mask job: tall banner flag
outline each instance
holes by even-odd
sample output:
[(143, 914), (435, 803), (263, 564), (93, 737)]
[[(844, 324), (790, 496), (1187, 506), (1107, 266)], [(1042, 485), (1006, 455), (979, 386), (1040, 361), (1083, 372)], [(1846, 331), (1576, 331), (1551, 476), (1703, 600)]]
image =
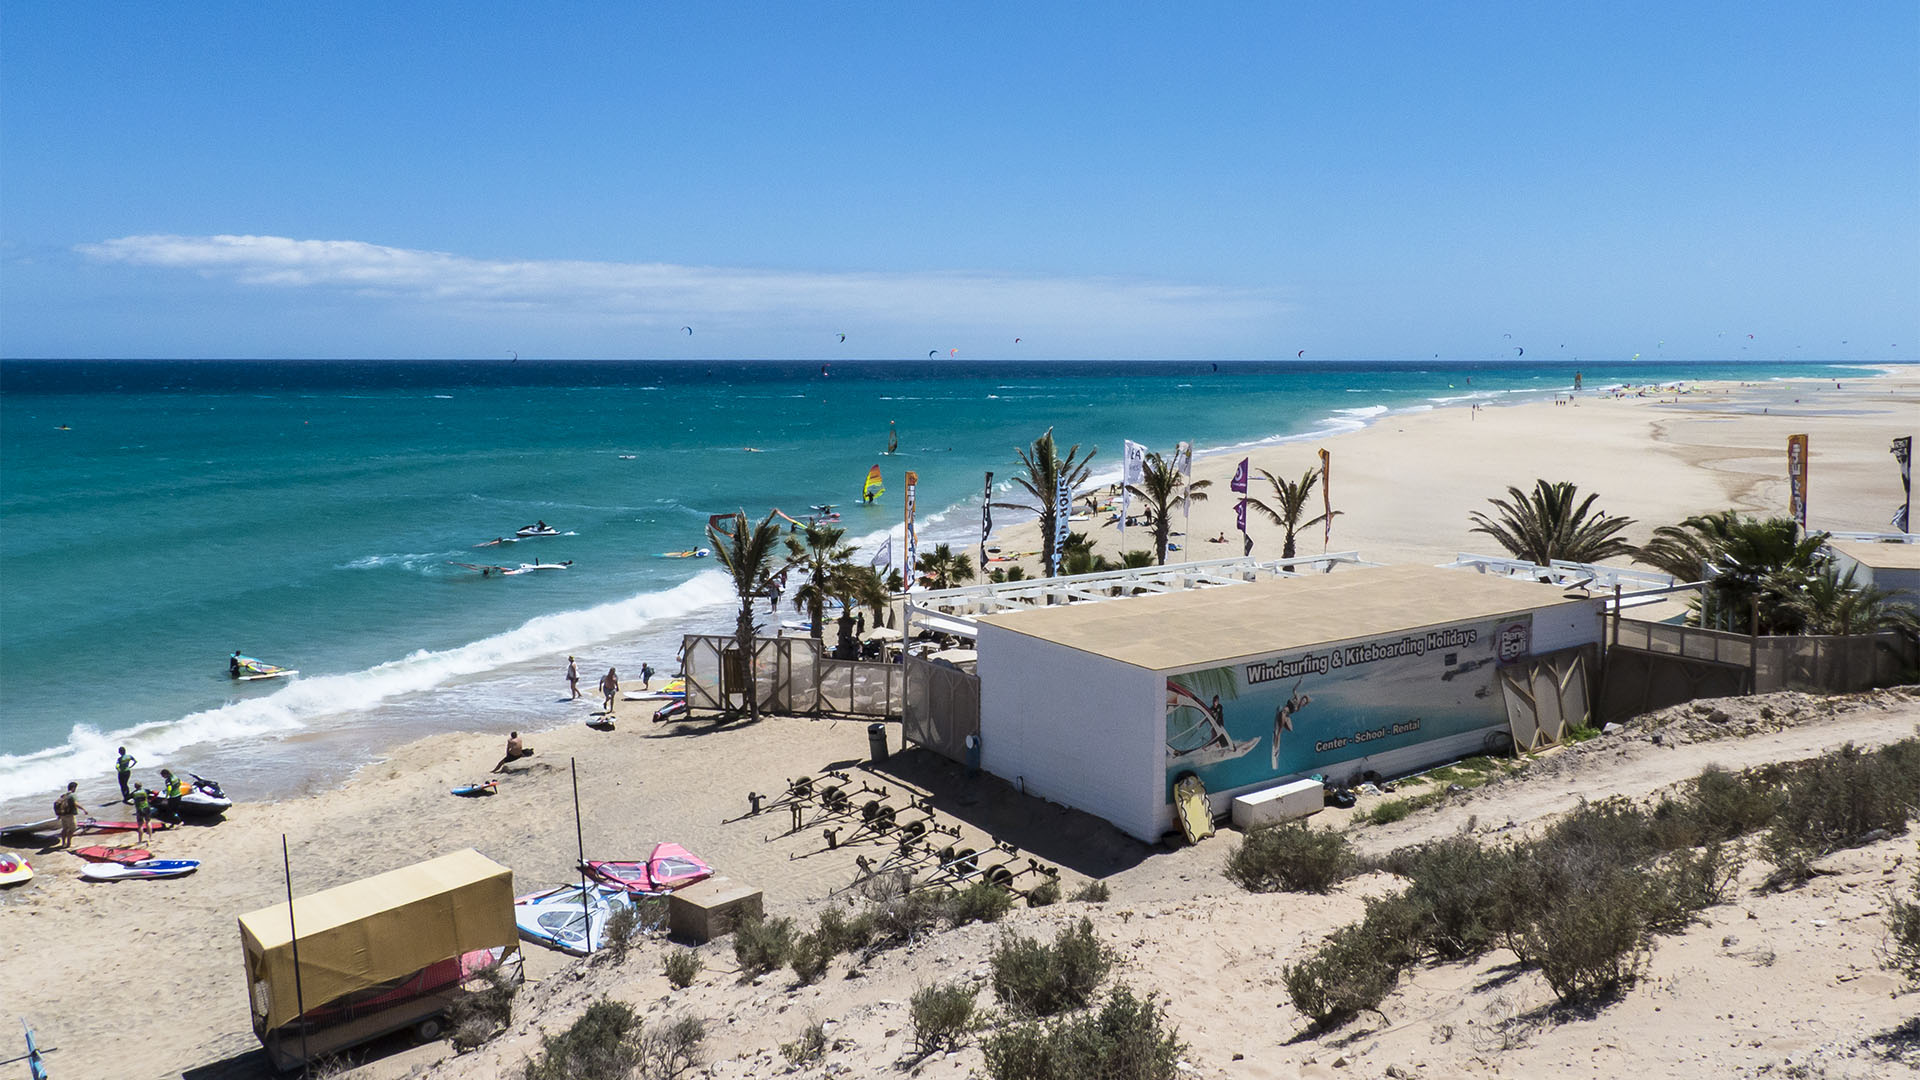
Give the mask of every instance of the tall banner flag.
[(892, 567), (892, 538), (889, 534), (875, 553), (870, 564), (873, 568), (884, 575)]
[[(1250, 554), (1252, 546), (1251, 537), (1247, 530), (1247, 509), (1248, 499), (1244, 497), (1236, 503), (1236, 514), (1237, 528), (1243, 533), (1243, 556)], [(1249, 458), (1243, 458), (1239, 464), (1230, 485), (1231, 490), (1245, 496), (1249, 489)]]
[(985, 481), (983, 493), (981, 545), (979, 567), (984, 577), (987, 558), (987, 546), (992, 528), (992, 514), (993, 472), (988, 470), (985, 474)]
[[(1191, 534), (1190, 517), (1191, 504), (1190, 489), (1192, 458), (1192, 445), (1188, 440), (1176, 443), (1174, 468), (1182, 480), (1183, 503), (1184, 533)], [(1190, 536), (1184, 536), (1181, 548), (1183, 562), (1187, 560), (1187, 555), (1191, 548)]]
[(905, 475), (905, 541), (904, 545), (905, 569), (903, 575), (909, 588), (911, 587), (915, 568), (917, 564), (917, 534), (915, 524), (915, 498), (917, 482), (917, 473), (908, 470)]
[(1064, 548), (1069, 536), (1069, 523), (1072, 494), (1070, 484), (1064, 475), (1057, 479), (1055, 499), (1055, 521), (1052, 565), (1048, 568), (1049, 576), (1058, 576), (1064, 557)]
[(1130, 507), (1131, 487), (1142, 483), (1146, 447), (1130, 440), (1123, 440), (1123, 471), (1121, 495), (1121, 509), (1119, 525), (1121, 534), (1121, 548), (1124, 554), (1125, 546), (1124, 534)]
[(1804, 434), (1790, 435), (1787, 444), (1788, 468), (1790, 487), (1790, 515), (1803, 529), (1806, 525), (1809, 469), (1808, 436)]
[(1322, 468), (1323, 510), (1323, 554), (1330, 543), (1331, 526), (1333, 514), (1331, 509), (1330, 486), (1330, 452), (1322, 447), (1318, 452)]
[(1895, 457), (1900, 468), (1904, 499), (1901, 507), (1896, 512), (1891, 523), (1902, 532), (1911, 532), (1911, 463), (1912, 435), (1894, 438), (1890, 450)]
[(1239, 464), (1230, 485), (1231, 490), (1237, 493), (1246, 494), (1249, 490), (1249, 458), (1243, 458)]

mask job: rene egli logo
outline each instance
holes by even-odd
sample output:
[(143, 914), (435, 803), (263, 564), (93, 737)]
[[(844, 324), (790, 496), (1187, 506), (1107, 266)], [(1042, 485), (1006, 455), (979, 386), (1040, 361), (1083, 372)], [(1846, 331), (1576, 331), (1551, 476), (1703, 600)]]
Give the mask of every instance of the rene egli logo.
[(1530, 625), (1521, 621), (1501, 628), (1496, 632), (1496, 651), (1498, 659), (1501, 663), (1509, 663), (1527, 655), (1530, 648)]

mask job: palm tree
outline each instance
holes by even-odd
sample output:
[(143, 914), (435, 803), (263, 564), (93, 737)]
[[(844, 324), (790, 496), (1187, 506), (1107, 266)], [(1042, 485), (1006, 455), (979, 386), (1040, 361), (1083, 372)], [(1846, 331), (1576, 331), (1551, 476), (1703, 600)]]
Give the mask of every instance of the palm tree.
[[(1790, 518), (1754, 519), (1731, 509), (1688, 517), (1678, 524), (1656, 528), (1647, 544), (1634, 550), (1632, 557), (1684, 581), (1705, 582), (1701, 592), (1690, 603), (1693, 624), (1745, 632), (1752, 628), (1757, 613), (1760, 633), (1795, 633), (1809, 621), (1808, 608), (1797, 600), (1823, 570), (1821, 549), (1829, 535), (1817, 533), (1802, 537), (1798, 525)], [(1837, 580), (1829, 598), (1837, 601), (1841, 592)]]
[(1490, 535), (1510, 553), (1545, 567), (1556, 559), (1586, 563), (1633, 553), (1635, 549), (1617, 534), (1633, 523), (1631, 518), (1596, 513), (1588, 516), (1598, 494), (1590, 494), (1576, 506), (1577, 487), (1570, 483), (1538, 480), (1531, 494), (1510, 486), (1511, 500), (1489, 499), (1499, 512), (1497, 520), (1477, 510), (1469, 515), (1476, 525), (1471, 531)]
[(1076, 444), (1070, 448), (1064, 460), (1059, 457), (1053, 431), (1051, 427), (1029, 447), (1017, 450), (1018, 460), (1026, 475), (1014, 475), (1014, 481), (1032, 498), (1031, 502), (993, 503), (996, 508), (1023, 510), (1036, 513), (1040, 522), (1042, 567), (1053, 567), (1056, 493), (1060, 479), (1065, 479), (1070, 493), (1085, 481), (1090, 471), (1089, 463), (1097, 453), (1097, 448), (1089, 450), (1085, 458), (1078, 458), (1080, 446)]
[(863, 607), (872, 613), (875, 627), (886, 614), (892, 597), (887, 585), (873, 567), (848, 564), (832, 578), (834, 591), (831, 595), (843, 605), (839, 621), (839, 648), (842, 654), (850, 656), (854, 653), (853, 612), (856, 607)]
[(1840, 635), (1870, 634), (1883, 629), (1920, 630), (1920, 612), (1891, 602), (1891, 593), (1870, 585), (1855, 584), (1855, 569), (1849, 569), (1843, 577), (1830, 564), (1809, 577), (1800, 590), (1787, 599), (1804, 621), (1804, 628), (1808, 633)]
[[(1290, 559), (1296, 556), (1296, 533), (1324, 521), (1330, 515), (1324, 514), (1303, 522), (1301, 520), (1314, 487), (1320, 476), (1317, 470), (1308, 469), (1298, 482), (1278, 479), (1264, 468), (1258, 472), (1273, 487), (1275, 504), (1271, 506), (1259, 499), (1250, 497), (1246, 500), (1249, 508), (1260, 512), (1272, 522), (1285, 530), (1282, 558)], [(1339, 516), (1344, 512), (1335, 510), (1331, 516)]]
[(721, 565), (732, 578), (740, 606), (736, 627), (736, 646), (750, 717), (756, 722), (759, 718), (759, 701), (751, 660), (756, 627), (753, 621), (753, 603), (771, 589), (771, 566), (780, 531), (774, 524), (774, 512), (770, 512), (749, 531), (744, 511), (731, 516), (731, 528), (723, 532), (711, 521), (707, 529), (709, 544)]
[(811, 626), (811, 636), (818, 640), (823, 638), (824, 609), (827, 602), (836, 596), (835, 578), (850, 561), (855, 548), (842, 543), (846, 530), (822, 523), (811, 523), (800, 536), (789, 535), (784, 539), (789, 553), (788, 566), (802, 570), (807, 579), (795, 590), (793, 606), (807, 613)]
[(1202, 489), (1211, 485), (1210, 479), (1188, 482), (1172, 462), (1164, 460), (1160, 453), (1148, 453), (1144, 458), (1140, 483), (1128, 486), (1128, 491), (1146, 502), (1153, 518), (1154, 556), (1156, 565), (1165, 565), (1170, 529), (1170, 513), (1194, 503), (1208, 498)]
[(914, 569), (929, 580), (929, 587), (936, 589), (946, 589), (963, 582), (973, 580), (975, 573), (969, 555), (963, 553), (955, 554), (947, 543), (940, 543), (935, 546), (931, 553), (922, 555), (916, 563)]

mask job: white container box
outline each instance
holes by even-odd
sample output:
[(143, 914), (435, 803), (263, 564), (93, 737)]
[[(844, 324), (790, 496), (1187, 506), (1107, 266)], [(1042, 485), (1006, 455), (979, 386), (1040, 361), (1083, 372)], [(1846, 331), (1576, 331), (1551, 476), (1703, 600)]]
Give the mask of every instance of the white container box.
[(1242, 830), (1281, 823), (1302, 818), (1318, 812), (1324, 807), (1324, 786), (1320, 781), (1304, 779), (1235, 797), (1232, 801), (1231, 815), (1234, 825)]

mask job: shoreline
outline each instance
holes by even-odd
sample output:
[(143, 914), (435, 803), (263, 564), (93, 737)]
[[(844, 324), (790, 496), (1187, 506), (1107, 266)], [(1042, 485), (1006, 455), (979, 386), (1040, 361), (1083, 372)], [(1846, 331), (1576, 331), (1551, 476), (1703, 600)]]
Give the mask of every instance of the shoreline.
[[(1267, 467), (1287, 477), (1306, 467), (1311, 454), (1289, 456), (1283, 473), (1279, 460), (1297, 443), (1329, 444), (1337, 448), (1334, 469), (1337, 508), (1343, 508), (1353, 473), (1344, 467), (1352, 460), (1338, 451), (1352, 441), (1390, 425), (1423, 424), (1423, 417), (1466, 415), (1478, 406), (1479, 415), (1488, 417), (1543, 404), (1548, 398), (1567, 393), (1567, 388), (1506, 388), (1470, 392), (1399, 407), (1369, 405), (1337, 410), (1314, 418), (1305, 432), (1269, 435), (1196, 452), (1195, 477), (1213, 479), (1212, 499), (1194, 508), (1192, 533), (1196, 536), (1216, 535), (1223, 528), (1234, 541), (1231, 512), (1222, 517), (1216, 511), (1229, 506), (1225, 484), (1234, 461), (1242, 455), (1254, 459), (1254, 467)], [(266, 731), (237, 740), (208, 744), (206, 753), (195, 756), (201, 767), (196, 770), (218, 777), (225, 766), (220, 761), (242, 759), (257, 752), (262, 741), (295, 750), (292, 756), (307, 754), (307, 762), (283, 764), (299, 776), (298, 783), (281, 798), (334, 788), (411, 742), (429, 735), (407, 729), (402, 723), (344, 723), (291, 730), (282, 737)], [(526, 689), (519, 704), (546, 714), (526, 721), (532, 731), (563, 727), (573, 722), (573, 716), (556, 711), (551, 698), (543, 711), (531, 689), (535, 682), (531, 674), (546, 661), (527, 660), (485, 672), (474, 680), (457, 679), (383, 701), (372, 708), (401, 713), (424, 706), (432, 707), (438, 697), (454, 709), (466, 705), (485, 709), (484, 695), (466, 691), (516, 679)], [(676, 638), (678, 633), (731, 626), (729, 604), (723, 603), (695, 607), (664, 619), (665, 625), (616, 636), (599, 645), (577, 647), (580, 652), (593, 651), (621, 666), (622, 658), (646, 659), (665, 667), (651, 652), (634, 655), (644, 642)], [(976, 558), (980, 549), (974, 525), (979, 510), (977, 494), (922, 518), (921, 552), (942, 541)], [(1019, 542), (1010, 538), (1038, 536), (1033, 517), (1003, 510), (1014, 520), (998, 526), (990, 543), (1020, 551), (1038, 547), (1037, 541)], [(1701, 382), (1688, 385), (1722, 391), (1736, 387), (1756, 393), (1773, 388), (1824, 381), (1805, 376), (1770, 376), (1759, 382)], [(1858, 365), (1859, 369), (1876, 371), (1853, 380), (1862, 384), (1898, 383), (1905, 371), (1920, 379), (1920, 372), (1911, 365)], [(0, 815), (30, 815), (45, 792), (37, 791), (0, 801)], [(1187, 554), (1201, 559), (1239, 554), (1239, 543), (1193, 547)], [(1117, 532), (1103, 529), (1095, 532), (1096, 550), (1113, 558), (1120, 552)], [(326, 757), (298, 749), (326, 742), (357, 762), (344, 764), (340, 756)], [(92, 736), (111, 759), (113, 743), (125, 734), (106, 731)], [(1337, 523), (1332, 550), (1347, 550), (1356, 545), (1339, 543), (1341, 529), (1354, 523), (1352, 513)], [(1127, 548), (1150, 546), (1146, 531), (1129, 530)], [(1256, 534), (1256, 557), (1277, 557), (1277, 548), (1270, 554), (1257, 535), (1267, 527), (1263, 522), (1252, 527)], [(1375, 550), (1395, 554), (1396, 548), (1361, 543), (1361, 555), (1381, 560)], [(668, 593), (655, 591), (610, 602), (614, 604), (642, 602)], [(1594, 387), (1577, 399), (1583, 403), (1600, 401), (1608, 388)], [(904, 527), (897, 522), (869, 535), (901, 537)], [(1030, 576), (1038, 572), (1037, 558), (1021, 561)], [(1118, 476), (1117, 467), (1094, 474), (1110, 482)], [(177, 765), (182, 760), (175, 747), (166, 752), (165, 759)], [(354, 678), (367, 672), (351, 672), (322, 678)], [(27, 756), (53, 752), (72, 753), (56, 746)], [(1109, 466), (1117, 462), (1117, 454), (1109, 452), (1103, 459)], [(693, 576), (669, 590), (689, 588)], [(435, 731), (453, 730), (457, 725), (437, 724)], [(1510, 481), (1526, 486), (1532, 479), (1517, 477)], [(976, 580), (983, 580), (989, 567), (981, 566)], [(1317, 549), (1302, 540), (1301, 553)], [(862, 544), (862, 557), (877, 545)], [(1486, 493), (1503, 492), (1504, 482)], [(1631, 399), (1652, 406), (1653, 399)], [(524, 625), (494, 637), (514, 633)], [(458, 649), (433, 654), (441, 657)], [(1005, 480), (995, 486), (1004, 492)], [(1649, 366), (1649, 376), (1660, 373)], [(1172, 448), (1149, 447), (1164, 452)], [(1178, 560), (1170, 551), (1169, 562)]]

